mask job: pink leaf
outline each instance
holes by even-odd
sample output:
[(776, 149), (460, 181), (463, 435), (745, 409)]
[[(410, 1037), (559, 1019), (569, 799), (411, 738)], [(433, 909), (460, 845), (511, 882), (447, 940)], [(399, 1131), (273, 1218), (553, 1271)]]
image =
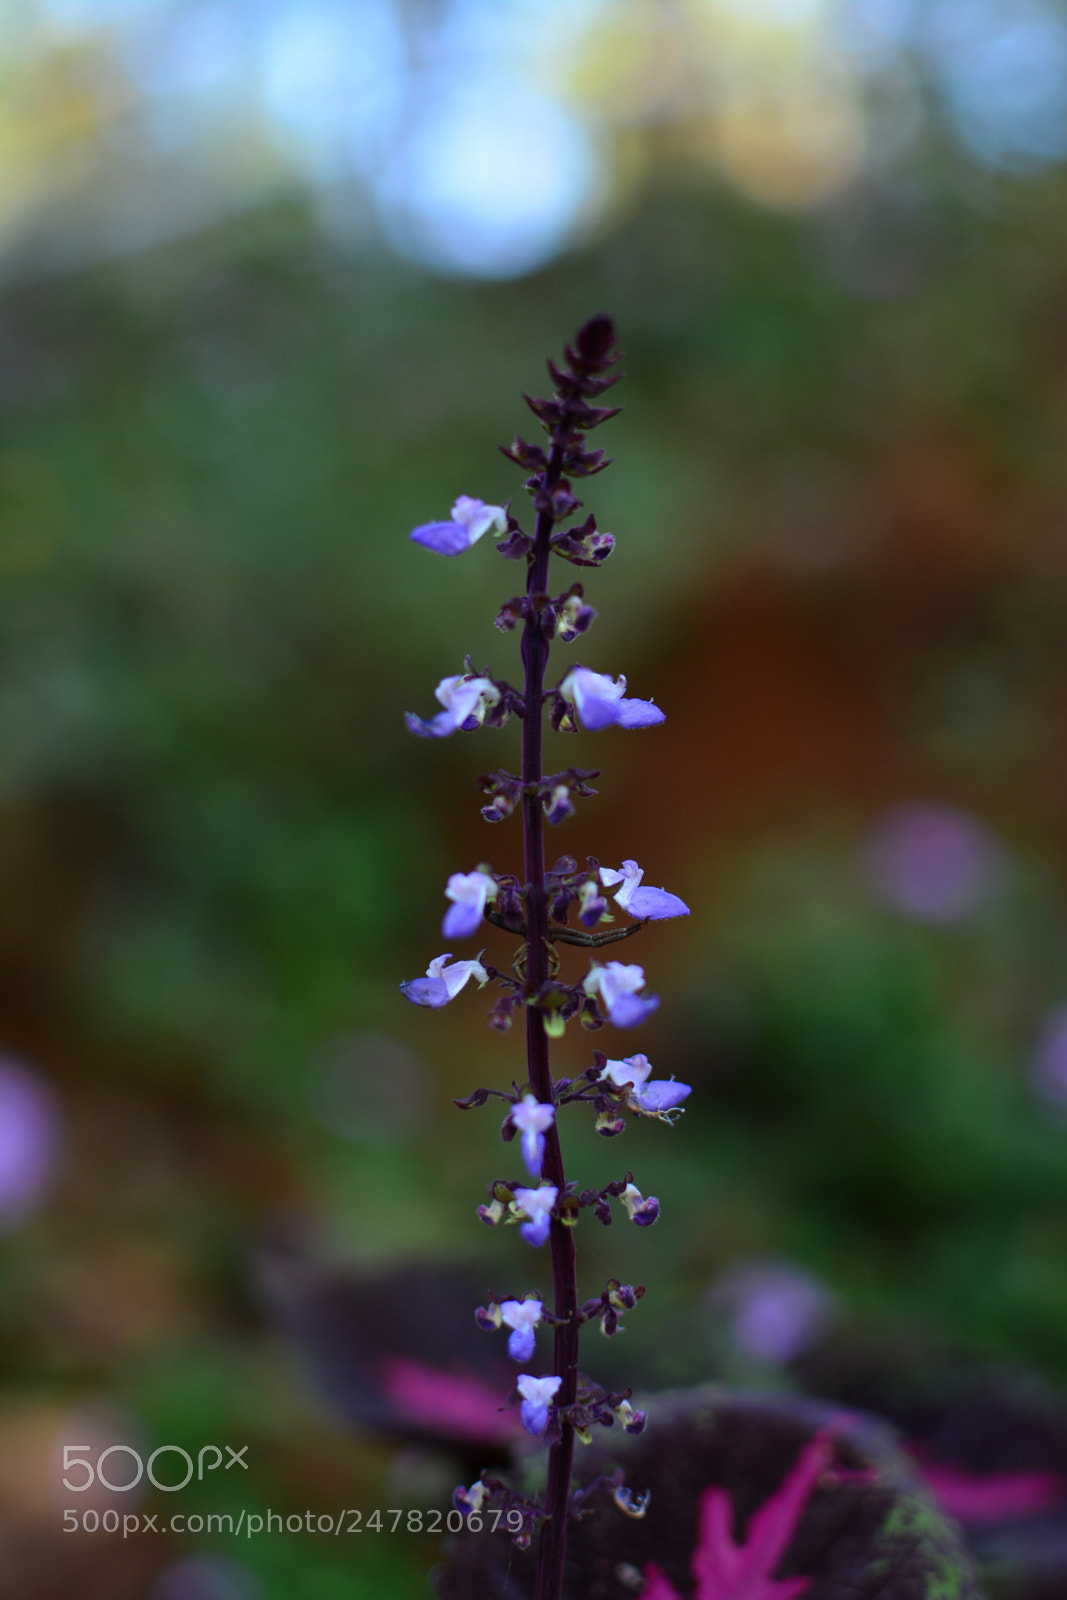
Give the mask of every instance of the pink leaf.
[[(774, 1578), (773, 1573), (793, 1538), (815, 1486), (832, 1461), (835, 1447), (829, 1430), (824, 1428), (812, 1438), (776, 1491), (750, 1517), (744, 1542), (737, 1545), (732, 1534), (732, 1504), (725, 1488), (710, 1485), (701, 1496), (698, 1541), (690, 1562), (695, 1585), (694, 1600), (795, 1600), (810, 1588), (810, 1577)], [(650, 1563), (645, 1569), (646, 1586), (640, 1600), (679, 1600), (676, 1592), (657, 1566)]]
[(641, 1593), (640, 1600), (680, 1600), (677, 1592), (666, 1577), (656, 1565), (648, 1562), (643, 1571), (643, 1576), (646, 1584)]
[(966, 1525), (978, 1525), (1039, 1515), (1055, 1508), (1063, 1498), (1064, 1482), (1057, 1474), (1040, 1471), (1026, 1471), (977, 1475), (948, 1464), (919, 1460), (919, 1469), (941, 1510), (947, 1515)]

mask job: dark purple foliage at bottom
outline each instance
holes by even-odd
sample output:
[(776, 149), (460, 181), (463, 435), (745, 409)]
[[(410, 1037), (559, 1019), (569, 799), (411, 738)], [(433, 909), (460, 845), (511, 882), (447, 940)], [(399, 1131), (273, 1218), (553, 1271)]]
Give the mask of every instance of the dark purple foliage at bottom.
[[(734, 1509), (733, 1538), (743, 1545), (752, 1514), (774, 1498), (819, 1430), (827, 1427), (834, 1440), (833, 1460), (813, 1489), (773, 1571), (774, 1578), (808, 1577), (804, 1600), (981, 1600), (982, 1592), (954, 1528), (933, 1510), (887, 1431), (871, 1419), (837, 1411), (816, 1402), (740, 1399), (707, 1389), (662, 1398), (642, 1438), (617, 1444), (610, 1461), (624, 1464), (629, 1486), (652, 1494), (647, 1514), (640, 1520), (596, 1515), (574, 1522), (568, 1539), (564, 1600), (639, 1600), (646, 1587), (645, 1570), (650, 1563), (661, 1570), (682, 1600), (695, 1600), (691, 1561), (700, 1538), (699, 1507), (709, 1484), (725, 1487)], [(529, 1553), (517, 1551), (506, 1536), (482, 1532), (456, 1536), (436, 1577), (438, 1600), (531, 1600), (536, 1564)], [(758, 1586), (723, 1590), (721, 1600), (756, 1600)], [(590, 1452), (583, 1462), (590, 1476), (604, 1469), (607, 1460)]]

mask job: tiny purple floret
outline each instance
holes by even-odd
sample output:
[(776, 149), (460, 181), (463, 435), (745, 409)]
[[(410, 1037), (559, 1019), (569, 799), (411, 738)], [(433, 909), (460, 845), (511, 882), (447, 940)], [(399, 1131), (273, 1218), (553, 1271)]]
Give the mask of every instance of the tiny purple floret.
[(521, 1134), (521, 1151), (524, 1162), (531, 1175), (536, 1178), (541, 1176), (545, 1149), (545, 1131), (554, 1123), (556, 1109), (550, 1104), (539, 1103), (532, 1094), (526, 1093), (510, 1113), (510, 1121)]
[(488, 505), (478, 499), (467, 496), (459, 496), (452, 507), (451, 521), (433, 522), (416, 527), (409, 535), (412, 541), (446, 556), (455, 556), (469, 548), (491, 529), (502, 534), (507, 529), (507, 515), (502, 507)]
[(405, 714), (405, 722), (409, 731), (420, 737), (439, 738), (449, 736), (457, 731), (472, 731), (482, 724), (489, 709), (498, 703), (501, 697), (499, 689), (489, 679), (470, 674), (460, 674), (441, 680), (435, 690), (435, 696), (444, 709), (429, 720), (425, 720), (410, 712)]
[(432, 960), (424, 977), (402, 983), (399, 989), (412, 1004), (436, 1009), (442, 1007), (455, 997), (472, 977), (482, 986), (489, 981), (486, 970), (479, 959), (450, 963), (450, 954), (446, 953)]
[(650, 1080), (651, 1066), (646, 1056), (640, 1054), (621, 1060), (608, 1060), (600, 1074), (600, 1081), (609, 1081), (618, 1088), (628, 1089), (627, 1105), (630, 1110), (670, 1121), (668, 1113), (681, 1105), (691, 1092), (691, 1086), (673, 1080)]
[(604, 886), (609, 888), (622, 884), (613, 898), (619, 906), (637, 920), (661, 920), (689, 915), (689, 908), (679, 897), (664, 890), (642, 885), (643, 870), (636, 861), (630, 859), (623, 861), (621, 870), (600, 868), (600, 878)]
[(542, 1320), (543, 1304), (539, 1299), (527, 1299), (522, 1301), (511, 1300), (500, 1303), (500, 1312), (503, 1323), (513, 1330), (509, 1336), (507, 1350), (509, 1357), (519, 1363), (531, 1360), (535, 1347), (534, 1327)]
[(458, 939), (470, 937), (477, 931), (481, 923), (486, 904), (497, 897), (498, 890), (496, 882), (489, 873), (479, 868), (469, 874), (453, 873), (448, 880), (444, 895), (453, 903), (446, 912), (442, 924), (443, 938)]
[(538, 1378), (525, 1374), (518, 1377), (516, 1386), (522, 1398), (520, 1413), (523, 1426), (527, 1432), (536, 1437), (543, 1435), (548, 1424), (548, 1409), (563, 1380), (557, 1376)]
[(519, 1227), (520, 1234), (528, 1243), (535, 1247), (543, 1246), (549, 1235), (552, 1209), (558, 1197), (558, 1188), (552, 1185), (543, 1185), (536, 1189), (518, 1187), (513, 1192), (512, 1202), (517, 1213), (528, 1219)]
[(650, 701), (624, 698), (627, 679), (622, 675), (618, 680), (577, 665), (568, 673), (559, 686), (559, 693), (572, 704), (582, 728), (588, 731), (598, 731), (612, 725), (628, 728), (651, 726), (665, 721), (665, 714)]
[(638, 965), (613, 961), (603, 965), (594, 962), (582, 985), (587, 995), (599, 998), (610, 1021), (617, 1027), (632, 1027), (643, 1021), (659, 1007), (658, 996), (641, 996), (636, 992), (645, 986), (644, 969)]

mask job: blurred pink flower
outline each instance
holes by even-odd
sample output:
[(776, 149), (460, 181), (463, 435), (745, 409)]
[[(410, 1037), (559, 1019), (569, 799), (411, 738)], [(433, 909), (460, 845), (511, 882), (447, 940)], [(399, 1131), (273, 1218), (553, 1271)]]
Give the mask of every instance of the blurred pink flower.
[(727, 1313), (733, 1342), (746, 1356), (777, 1365), (785, 1365), (818, 1341), (831, 1322), (834, 1309), (834, 1297), (818, 1280), (792, 1264), (769, 1261), (753, 1261), (736, 1264), (720, 1277), (707, 1294), (711, 1310)]
[(59, 1111), (54, 1095), (44, 1079), (26, 1065), (9, 1056), (0, 1056), (0, 1231), (15, 1227), (44, 1203), (55, 1175), (60, 1139)]
[(1034, 1088), (1040, 1097), (1060, 1110), (1067, 1110), (1067, 1005), (1060, 1005), (1047, 1013), (1040, 1028), (1034, 1054), (1031, 1077)]
[(917, 803), (893, 808), (876, 821), (867, 837), (863, 855), (867, 875), (879, 898), (891, 907), (918, 920), (933, 923), (950, 923), (964, 920), (993, 900), (1002, 883), (1006, 862), (1005, 852), (997, 837), (976, 818), (953, 806)]

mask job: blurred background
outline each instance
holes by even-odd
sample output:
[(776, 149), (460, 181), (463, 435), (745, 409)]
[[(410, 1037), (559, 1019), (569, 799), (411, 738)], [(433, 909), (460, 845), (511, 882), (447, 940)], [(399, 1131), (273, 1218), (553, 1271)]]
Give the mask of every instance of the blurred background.
[[(480, 1291), (517, 1292), (517, 1241), (474, 1226), (487, 1179), (511, 1172), (492, 1110), (458, 1116), (449, 1097), (521, 1075), (522, 1037), (493, 1035), (471, 991), (440, 1015), (405, 1006), (396, 989), (439, 953), (444, 879), (481, 861), (518, 871), (518, 827), (481, 821), (476, 775), (517, 761), (517, 727), (426, 745), (402, 728), (465, 657), (514, 676), (517, 644), (490, 623), (522, 578), (484, 543), (453, 563), (408, 543), (412, 525), (444, 517), (457, 494), (521, 499), (520, 478), (493, 446), (536, 428), (521, 402), (578, 323), (602, 308), (616, 316), (625, 352), (624, 413), (596, 437), (618, 461), (585, 495), (618, 550), (585, 589), (601, 614), (579, 657), (667, 710), (664, 729), (568, 738), (557, 763), (603, 768), (600, 791), (549, 844), (614, 865), (628, 855), (692, 906), (691, 919), (646, 933), (638, 955), (664, 1005), (640, 1036), (609, 1039), (695, 1086), (690, 1110), (674, 1130), (643, 1124), (611, 1144), (570, 1120), (568, 1168), (590, 1185), (630, 1167), (664, 1205), (657, 1231), (583, 1229), (584, 1293), (612, 1274), (650, 1283), (619, 1358), (649, 1386), (713, 1377), (788, 1389), (819, 1340), (970, 1361), (1053, 1385), (1067, 1377), (1067, 536), (1067, 14), (1043, 0), (6, 0), (0, 68), (0, 651), (0, 1557), (22, 1600), (257, 1600), (425, 1595), (432, 1538), (62, 1537), (61, 1442), (249, 1446), (243, 1479), (113, 1497), (125, 1512), (435, 1505), (456, 1477), (438, 1451), (391, 1442), (314, 1381), (305, 1357), (331, 1283), (356, 1283), (330, 1331), (337, 1364), (369, 1337), (357, 1275), (428, 1259), (472, 1270)], [(567, 1038), (558, 1059), (583, 1071), (596, 1038)], [(511, 942), (488, 928), (487, 958), (507, 967)]]

